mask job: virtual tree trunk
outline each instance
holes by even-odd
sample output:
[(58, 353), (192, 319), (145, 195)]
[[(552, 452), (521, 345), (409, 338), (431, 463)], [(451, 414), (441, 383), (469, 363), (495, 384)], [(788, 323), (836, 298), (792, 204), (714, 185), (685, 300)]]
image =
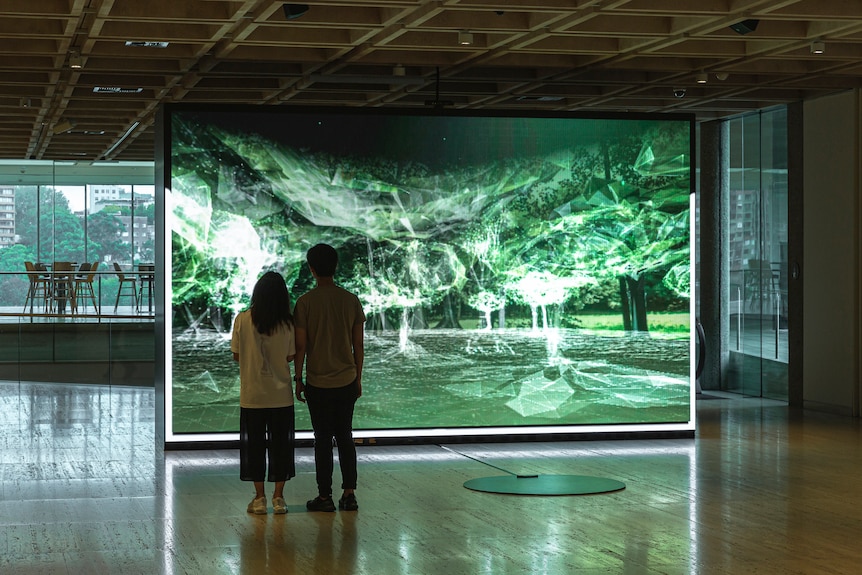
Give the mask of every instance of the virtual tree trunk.
[(380, 311), (380, 312), (369, 315), (366, 321), (366, 330), (371, 331), (386, 331), (392, 329), (386, 317), (385, 311)]
[(646, 301), (643, 276), (634, 277), (630, 276), (622, 276), (619, 278), (620, 286), (620, 291), (624, 328), (627, 331), (648, 331)]
[(409, 325), (410, 329), (426, 329), (428, 326), (425, 316), (424, 309), (421, 307), (417, 307), (412, 309), (412, 313), (409, 321)]
[(627, 284), (625, 276), (619, 276), (618, 280), (619, 282), (619, 288), (621, 307), (621, 311), (623, 319), (624, 331), (631, 331), (633, 325), (630, 307), (629, 303), (630, 303)]
[(435, 328), (450, 329), (461, 329), (462, 327), (460, 323), (460, 305), (459, 300), (453, 301), (452, 295), (447, 293), (444, 298), (441, 304), (442, 308), (442, 318)]
[(602, 141), (602, 155), (604, 171), (605, 180), (610, 183), (611, 180), (611, 165), (609, 149), (607, 141)]

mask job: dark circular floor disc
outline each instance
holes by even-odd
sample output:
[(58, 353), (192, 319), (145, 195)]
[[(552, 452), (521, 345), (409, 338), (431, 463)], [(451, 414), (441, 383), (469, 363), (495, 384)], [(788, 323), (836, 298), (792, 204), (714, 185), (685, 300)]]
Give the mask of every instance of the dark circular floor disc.
[(464, 483), (464, 487), (476, 491), (503, 494), (530, 495), (582, 495), (604, 493), (625, 489), (626, 485), (619, 481), (598, 477), (571, 475), (544, 475), (528, 476), (506, 475), (472, 479)]

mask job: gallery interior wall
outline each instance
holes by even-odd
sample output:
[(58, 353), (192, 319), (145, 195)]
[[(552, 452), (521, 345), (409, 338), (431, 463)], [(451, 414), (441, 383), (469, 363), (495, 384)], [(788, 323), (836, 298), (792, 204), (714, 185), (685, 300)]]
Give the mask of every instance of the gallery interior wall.
[(803, 266), (800, 270), (805, 298), (803, 313), (803, 407), (855, 416), (859, 416), (860, 272), (859, 227), (860, 223), (860, 92), (855, 90), (805, 102), (803, 109), (803, 195), (801, 208), (804, 212), (803, 235)]

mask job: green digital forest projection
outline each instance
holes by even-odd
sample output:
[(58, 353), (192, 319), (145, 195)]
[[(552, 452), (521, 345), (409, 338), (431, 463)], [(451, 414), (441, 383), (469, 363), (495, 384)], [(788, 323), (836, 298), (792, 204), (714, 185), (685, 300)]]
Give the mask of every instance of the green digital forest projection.
[[(367, 314), (364, 394), (356, 406), (356, 430), (409, 430), (454, 429), (469, 434), (493, 427), (516, 433), (520, 427), (572, 426), (572, 432), (598, 425), (687, 424), (691, 420), (690, 347), (690, 260), (691, 124), (688, 118), (521, 117), (302, 110), (272, 112), (178, 108), (168, 113), (170, 182), (168, 197), (172, 267), (170, 329), (172, 352), (168, 397), (174, 435), (239, 431), (239, 372), (229, 350), (232, 318), (248, 305), (251, 289), (260, 274), (271, 269), (284, 274), (294, 299), (314, 286), (305, 264), (305, 250), (320, 241), (336, 246), (341, 258), (335, 281), (359, 295)], [(297, 403), (297, 430), (310, 430), (306, 407)]]

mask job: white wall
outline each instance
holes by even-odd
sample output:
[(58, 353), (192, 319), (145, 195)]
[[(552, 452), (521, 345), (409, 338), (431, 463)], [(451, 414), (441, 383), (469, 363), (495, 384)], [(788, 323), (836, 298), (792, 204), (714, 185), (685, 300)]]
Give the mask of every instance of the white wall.
[(803, 401), (805, 407), (859, 416), (860, 367), (859, 362), (860, 300), (860, 260), (859, 237), (860, 213), (860, 91), (851, 91), (805, 102), (803, 109), (804, 158), (803, 175), (803, 246), (802, 279), (804, 283), (803, 338)]

